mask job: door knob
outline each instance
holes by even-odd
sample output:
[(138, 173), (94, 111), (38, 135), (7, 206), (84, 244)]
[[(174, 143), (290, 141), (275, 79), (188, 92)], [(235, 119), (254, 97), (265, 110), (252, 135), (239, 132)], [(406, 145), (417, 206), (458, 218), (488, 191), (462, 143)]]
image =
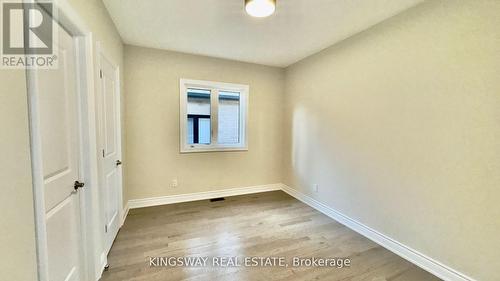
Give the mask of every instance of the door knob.
[(83, 182), (75, 181), (74, 184), (74, 189), (77, 190), (80, 188), (84, 187), (84, 183)]
[(122, 162), (120, 160), (116, 160), (116, 166), (122, 165)]

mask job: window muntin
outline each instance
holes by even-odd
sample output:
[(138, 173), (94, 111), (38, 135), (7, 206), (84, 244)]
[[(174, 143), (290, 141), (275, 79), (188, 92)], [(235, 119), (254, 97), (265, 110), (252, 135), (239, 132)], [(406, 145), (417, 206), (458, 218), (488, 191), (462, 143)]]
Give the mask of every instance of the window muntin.
[(234, 150), (247, 150), (247, 135), (246, 131), (247, 115), (247, 111), (248, 85), (234, 84), (195, 80), (181, 79), (180, 83), (181, 107), (180, 113), (181, 129), (180, 143), (182, 152), (219, 151)]

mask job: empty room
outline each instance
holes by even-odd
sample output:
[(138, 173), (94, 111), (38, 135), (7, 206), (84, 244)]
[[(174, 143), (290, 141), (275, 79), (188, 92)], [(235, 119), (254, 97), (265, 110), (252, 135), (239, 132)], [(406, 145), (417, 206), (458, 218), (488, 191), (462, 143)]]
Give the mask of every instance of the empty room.
[(4, 0), (0, 0), (0, 120), (2, 130), (0, 140), (0, 281), (63, 281), (232, 280), (419, 281), (500, 281), (500, 0)]

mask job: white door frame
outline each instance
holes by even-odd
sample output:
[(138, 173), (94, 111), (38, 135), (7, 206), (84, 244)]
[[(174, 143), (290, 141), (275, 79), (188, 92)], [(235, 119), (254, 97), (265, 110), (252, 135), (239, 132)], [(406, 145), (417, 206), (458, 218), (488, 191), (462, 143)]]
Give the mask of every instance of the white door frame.
[[(114, 73), (116, 81), (116, 98), (117, 96), (115, 107), (117, 109), (116, 113), (117, 127), (117, 144), (118, 148), (117, 150), (118, 158), (123, 161), (122, 152), (122, 139), (121, 116), (121, 92), (120, 69), (118, 64), (114, 62), (102, 46), (101, 41), (96, 41), (96, 68), (95, 70), (98, 76), (102, 68), (101, 57), (102, 56), (111, 63), (114, 68)], [(123, 207), (123, 181), (122, 177), (123, 173), (123, 165), (121, 165), (117, 172), (119, 188), (118, 194), (119, 206), (118, 218), (120, 221), (120, 228), (125, 219), (125, 211)], [(105, 221), (105, 211), (104, 201), (106, 197), (103, 193), (104, 191), (102, 187), (99, 194), (100, 196), (101, 211), (101, 221)], [(101, 132), (99, 127), (97, 127), (97, 142), (99, 154), (103, 146)], [(102, 158), (98, 157), (98, 173), (100, 182), (104, 182), (102, 171)], [(96, 94), (102, 96), (102, 81), (100, 78), (98, 84)], [(101, 115), (99, 111), (96, 116), (98, 124), (102, 124)], [(104, 247), (101, 255), (107, 256), (108, 253)], [(98, 108), (96, 103), (96, 110)]]
[[(99, 211), (98, 176), (97, 172), (95, 111), (94, 88), (95, 72), (94, 74), (92, 49), (93, 43), (92, 34), (87, 26), (72, 7), (65, 1), (53, 1), (53, 18), (76, 39), (75, 45), (77, 53), (77, 96), (79, 115), (80, 161), (81, 178), (85, 183), (85, 188), (80, 190), (81, 226), (82, 271), (85, 280), (98, 280), (102, 272), (97, 254), (102, 246), (101, 238), (95, 233), (96, 225), (101, 225)], [(43, 183), (40, 127), (38, 116), (39, 110), (36, 85), (37, 79), (36, 71), (27, 69), (26, 73), (28, 102), (29, 110), (30, 144), (35, 220), (35, 229), (37, 252), (37, 269), (39, 281), (48, 281), (48, 262)]]

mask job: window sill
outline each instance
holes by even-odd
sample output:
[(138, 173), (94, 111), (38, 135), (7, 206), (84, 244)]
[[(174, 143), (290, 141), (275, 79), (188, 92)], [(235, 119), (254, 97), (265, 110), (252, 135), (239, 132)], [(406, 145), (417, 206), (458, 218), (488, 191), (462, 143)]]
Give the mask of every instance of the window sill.
[(248, 151), (248, 147), (210, 147), (204, 148), (200, 147), (197, 147), (193, 148), (181, 148), (180, 152), (181, 154), (190, 153), (197, 153), (216, 152), (231, 152), (244, 151)]

